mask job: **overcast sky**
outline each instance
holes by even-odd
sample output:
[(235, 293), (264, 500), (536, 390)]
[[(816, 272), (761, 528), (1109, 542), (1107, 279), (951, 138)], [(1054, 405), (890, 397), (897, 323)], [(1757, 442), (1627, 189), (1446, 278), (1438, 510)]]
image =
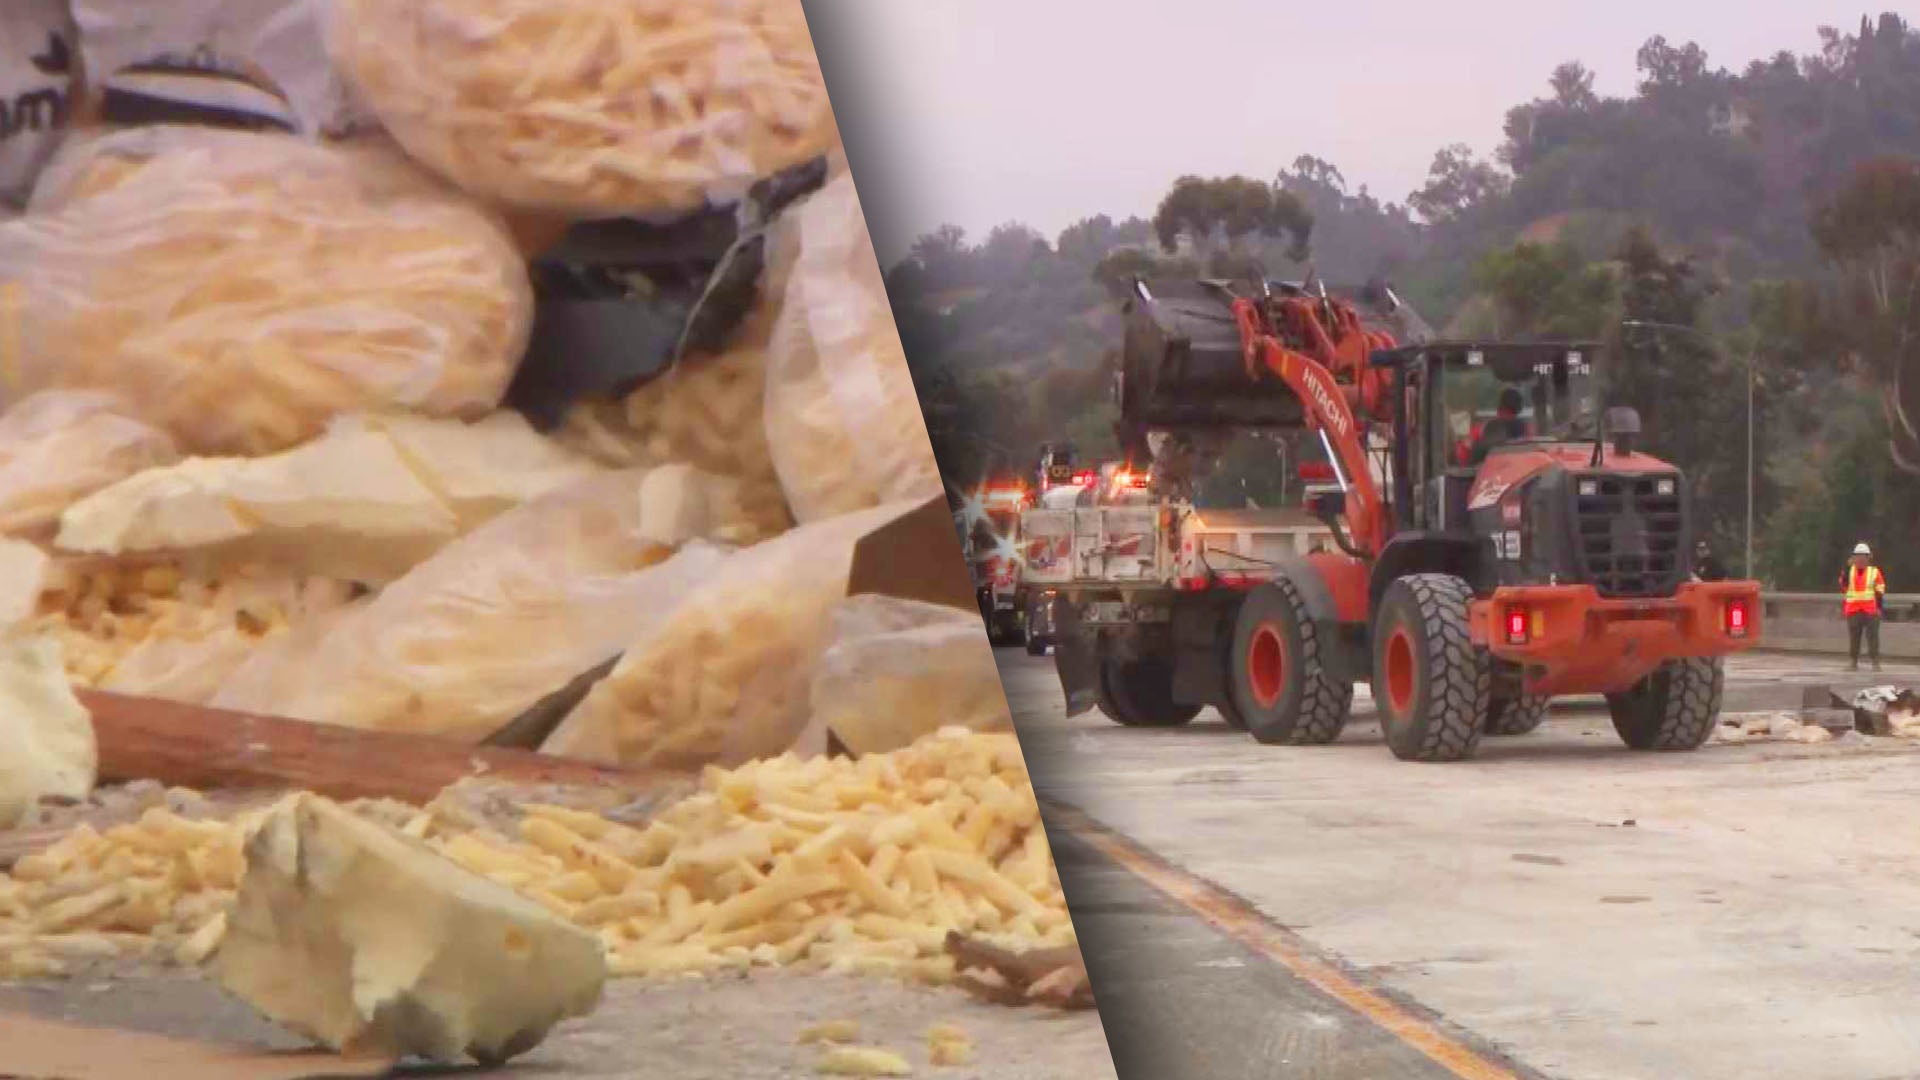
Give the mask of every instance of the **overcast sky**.
[[(1497, 148), (1507, 108), (1546, 93), (1546, 79), (1557, 63), (1577, 58), (1595, 72), (1601, 94), (1631, 93), (1636, 50), (1650, 36), (1701, 43), (1713, 65), (1734, 69), (1784, 48), (1813, 53), (1820, 24), (1853, 29), (1869, 8), (1824, 0), (1613, 0), (1575, 5), (1534, 0), (1428, 0), (1419, 4), (1346, 0), (1323, 4), (1259, 0), (804, 0), (853, 169), (884, 262), (901, 258), (914, 237), (948, 221), (964, 227), (976, 242), (999, 222), (1022, 220), (1052, 238), (1062, 227), (1093, 213), (1148, 215), (1175, 176), (1244, 174), (1267, 180), (1303, 152), (1334, 162), (1350, 182), (1396, 202), (1421, 184), (1437, 147), (1463, 141), (1484, 155)], [(1902, 6), (1892, 0), (1872, 0), (1871, 12)]]

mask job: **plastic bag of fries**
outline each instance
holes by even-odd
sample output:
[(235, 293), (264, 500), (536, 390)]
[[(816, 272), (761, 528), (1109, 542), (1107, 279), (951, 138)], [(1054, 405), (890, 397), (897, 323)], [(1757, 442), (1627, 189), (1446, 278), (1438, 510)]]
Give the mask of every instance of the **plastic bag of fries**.
[(793, 522), (769, 452), (764, 425), (766, 360), (763, 350), (743, 346), (718, 356), (688, 357), (617, 402), (588, 402), (572, 409), (558, 437), (562, 444), (599, 461), (622, 465), (686, 462), (713, 474), (738, 478), (761, 539), (789, 528)]
[(769, 280), (785, 284), (770, 346), (765, 398), (767, 439), (774, 463), (796, 520), (807, 522), (891, 501), (937, 497), (943, 490), (879, 268), (851, 178), (844, 175), (784, 213), (771, 243)]
[(329, 52), (362, 99), (409, 152), (474, 193), (508, 205), (564, 212), (583, 218), (672, 214), (739, 198), (755, 179), (821, 155), (835, 140), (832, 116), (800, 0), (411, 0), (333, 0), (327, 35)]
[(733, 765), (781, 753), (793, 746), (808, 722), (811, 674), (827, 644), (835, 608), (845, 596), (856, 542), (911, 507), (895, 504), (801, 527), (729, 557), (698, 590), (683, 597), (675, 609), (626, 642), (619, 664), (594, 686), (541, 747), (544, 752), (612, 764), (694, 771), (708, 764)]
[(863, 594), (843, 601), (833, 612), (832, 640), (813, 673), (810, 694), (812, 717), (796, 749), (806, 752), (825, 752), (828, 734), (853, 754), (884, 753), (907, 746), (921, 737), (953, 725), (981, 731), (1012, 729), (1012, 721), (992, 651), (977, 612), (893, 597)]
[(46, 210), (0, 225), (0, 390), (8, 396), (50, 388), (111, 388), (192, 453), (265, 454), (313, 438), (340, 412), (397, 408), (437, 416), (479, 416), (496, 405), (522, 356), (533, 306), (522, 260), (500, 222), (377, 144), (342, 149), (278, 135), (163, 127), (87, 141), (73, 163), (56, 162), (58, 194), (49, 194)]
[(141, 471), (173, 462), (178, 456), (173, 440), (158, 430), (129, 416), (131, 410), (110, 394), (78, 391), (49, 391), (28, 396), (0, 413), (0, 534), (19, 536), (50, 536), (64, 510), (81, 499)]
[(273, 653), (239, 670), (214, 698), (214, 706), (348, 726), (483, 740), (548, 694), (612, 656), (718, 569), (723, 551), (699, 539), (724, 530), (724, 490), (730, 483), (683, 467), (606, 473), (535, 498), (446, 547), (338, 622), (311, 648)]

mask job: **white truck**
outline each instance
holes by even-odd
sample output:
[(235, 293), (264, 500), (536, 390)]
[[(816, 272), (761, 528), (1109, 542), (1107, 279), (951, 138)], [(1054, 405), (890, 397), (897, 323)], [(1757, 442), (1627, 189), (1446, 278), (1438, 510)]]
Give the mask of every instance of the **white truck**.
[[(1277, 565), (1334, 551), (1331, 529), (1301, 508), (1200, 508), (1187, 501), (1154, 496), (1144, 483), (1122, 473), (1120, 484), (1104, 483), (1072, 507), (1040, 507), (1023, 512), (1020, 527), (1023, 581), (1042, 604), (1028, 625), (1030, 639), (1061, 647), (1067, 637), (1129, 637), (1131, 631), (1172, 622), (1175, 596), (1198, 600), (1211, 595), (1226, 604), (1271, 578)], [(1097, 704), (1109, 717), (1126, 724), (1167, 722), (1164, 702), (1135, 708), (1125, 688), (1115, 687), (1096, 670), (1076, 674), (1065, 669), (1082, 664), (1100, 665), (1104, 658), (1081, 649), (1056, 648), (1072, 712)], [(1075, 688), (1093, 688), (1093, 700), (1076, 700)]]

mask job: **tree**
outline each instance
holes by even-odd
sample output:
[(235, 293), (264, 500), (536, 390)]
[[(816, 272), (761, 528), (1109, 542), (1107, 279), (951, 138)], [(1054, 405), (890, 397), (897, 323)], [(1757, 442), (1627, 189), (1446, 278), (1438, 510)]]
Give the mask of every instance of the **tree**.
[(1511, 180), (1493, 165), (1477, 160), (1469, 146), (1454, 143), (1437, 151), (1430, 167), (1427, 185), (1409, 195), (1408, 203), (1426, 221), (1433, 223), (1453, 221), (1489, 200), (1505, 193)]
[(1052, 250), (1042, 235), (1027, 225), (1017, 222), (1007, 222), (995, 227), (978, 250), (979, 257), (988, 274), (1000, 277), (1024, 275), (1034, 262), (1046, 258)]
[(1598, 105), (1598, 99), (1593, 89), (1594, 74), (1578, 61), (1570, 61), (1556, 66), (1549, 80), (1553, 93), (1553, 103), (1561, 108), (1569, 110), (1588, 110)]
[(1063, 229), (1055, 242), (1055, 250), (1063, 258), (1090, 269), (1119, 243), (1114, 222), (1107, 214), (1099, 214), (1079, 221)]
[(1700, 84), (1708, 76), (1707, 55), (1698, 44), (1691, 42), (1679, 47), (1671, 46), (1664, 37), (1656, 35), (1645, 42), (1636, 53), (1636, 70), (1641, 74), (1640, 91), (1646, 95), (1687, 89)]
[(931, 233), (920, 236), (911, 247), (911, 256), (925, 270), (930, 281), (940, 285), (949, 285), (965, 280), (968, 260), (971, 253), (965, 241), (965, 230), (956, 225), (944, 224)]
[(1901, 469), (1920, 475), (1920, 162), (1906, 159), (1881, 159), (1861, 165), (1848, 185), (1815, 213), (1812, 228), (1817, 245), (1841, 273), (1841, 302), (1856, 331), (1862, 357), (1877, 382), (1892, 389), (1887, 401), (1891, 455)]
[(1314, 221), (1296, 196), (1274, 186), (1242, 176), (1209, 179), (1191, 175), (1178, 178), (1160, 203), (1153, 220), (1154, 233), (1165, 251), (1176, 252), (1183, 237), (1200, 249), (1210, 249), (1218, 238), (1223, 238), (1230, 249), (1237, 249), (1242, 240), (1252, 235), (1278, 236), (1284, 233), (1292, 239), (1287, 257), (1302, 261), (1306, 256)]
[(1474, 275), (1476, 286), (1492, 300), (1497, 320), (1490, 333), (1495, 337), (1573, 340), (1599, 338), (1605, 334), (1615, 300), (1615, 282), (1605, 266), (1590, 265), (1572, 245), (1521, 243), (1509, 250), (1491, 253), (1479, 260)]

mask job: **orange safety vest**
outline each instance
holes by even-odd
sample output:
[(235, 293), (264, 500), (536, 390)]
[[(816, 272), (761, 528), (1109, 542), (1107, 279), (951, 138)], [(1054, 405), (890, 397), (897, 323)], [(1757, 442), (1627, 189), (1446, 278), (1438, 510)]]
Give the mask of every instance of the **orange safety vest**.
[(1844, 614), (1849, 615), (1860, 613), (1877, 615), (1879, 608), (1879, 596), (1885, 592), (1884, 579), (1878, 567), (1870, 566), (1863, 568), (1848, 567), (1844, 595)]

